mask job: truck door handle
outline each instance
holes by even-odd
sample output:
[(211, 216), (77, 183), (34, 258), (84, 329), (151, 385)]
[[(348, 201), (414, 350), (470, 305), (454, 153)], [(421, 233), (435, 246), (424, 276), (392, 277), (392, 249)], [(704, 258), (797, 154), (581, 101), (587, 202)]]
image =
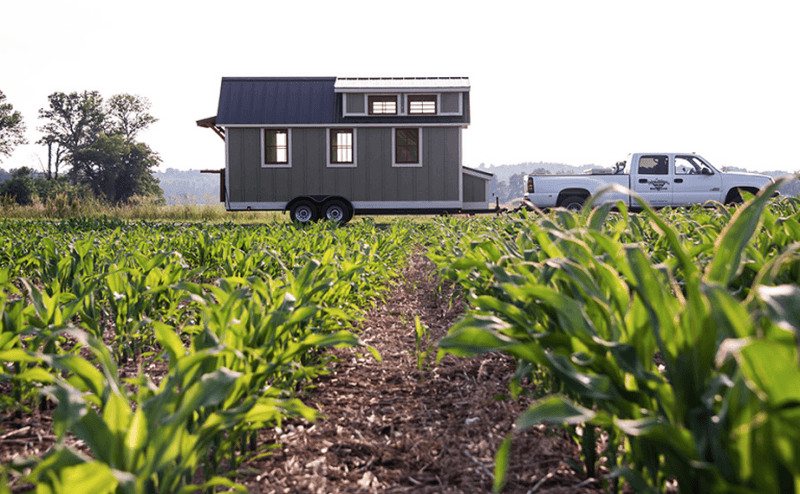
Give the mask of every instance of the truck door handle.
[(678, 178), (673, 181), (676, 183), (683, 183), (683, 179), (682, 178)]
[(647, 179), (639, 179), (639, 183), (647, 183)]

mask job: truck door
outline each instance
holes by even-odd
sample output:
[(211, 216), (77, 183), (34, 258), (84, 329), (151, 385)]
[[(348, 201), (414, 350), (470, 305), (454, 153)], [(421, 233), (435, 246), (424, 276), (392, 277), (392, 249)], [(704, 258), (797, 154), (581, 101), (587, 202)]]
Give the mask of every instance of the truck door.
[(702, 204), (709, 200), (721, 201), (721, 189), (722, 177), (700, 158), (693, 155), (675, 155), (673, 199), (676, 205)]
[(633, 190), (646, 200), (651, 206), (661, 207), (671, 205), (673, 191), (669, 155), (641, 155), (637, 167), (637, 172), (634, 181)]

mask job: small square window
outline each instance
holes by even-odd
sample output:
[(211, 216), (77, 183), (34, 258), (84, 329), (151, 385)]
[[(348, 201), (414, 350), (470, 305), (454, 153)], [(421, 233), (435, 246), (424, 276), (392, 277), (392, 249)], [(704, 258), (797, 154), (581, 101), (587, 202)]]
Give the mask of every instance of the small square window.
[(397, 96), (368, 96), (369, 115), (397, 115)]
[(434, 95), (408, 95), (408, 114), (429, 114), (433, 115), (437, 114), (437, 97)]

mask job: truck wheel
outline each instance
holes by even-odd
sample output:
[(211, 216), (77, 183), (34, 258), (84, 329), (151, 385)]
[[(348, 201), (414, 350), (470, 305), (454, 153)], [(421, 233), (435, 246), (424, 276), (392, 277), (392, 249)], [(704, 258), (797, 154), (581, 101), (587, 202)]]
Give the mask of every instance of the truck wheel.
[(349, 209), (342, 201), (334, 199), (326, 202), (323, 207), (323, 218), (334, 221), (344, 225), (351, 217)]
[(307, 200), (300, 200), (293, 205), (290, 211), (290, 216), (292, 221), (304, 224), (316, 221), (318, 215), (316, 207), (313, 203)]
[(560, 205), (568, 210), (573, 211), (578, 211), (582, 210), (585, 198), (581, 196), (568, 196), (562, 200)]

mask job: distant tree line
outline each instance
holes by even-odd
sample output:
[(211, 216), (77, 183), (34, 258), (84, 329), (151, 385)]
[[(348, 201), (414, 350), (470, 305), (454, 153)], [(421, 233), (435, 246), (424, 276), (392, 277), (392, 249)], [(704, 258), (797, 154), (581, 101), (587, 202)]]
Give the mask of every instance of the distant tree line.
[[(39, 118), (44, 123), (37, 129), (44, 134), (36, 143), (47, 148), (47, 161), (41, 178), (35, 178), (34, 171), (26, 167), (16, 170), (9, 180), (0, 185), (0, 195), (12, 196), (19, 204), (30, 203), (34, 194), (45, 200), (59, 194), (71, 196), (90, 195), (114, 204), (122, 203), (134, 196), (154, 196), (163, 200), (163, 193), (152, 173), (161, 161), (160, 156), (146, 144), (137, 140), (139, 133), (158, 120), (149, 113), (150, 103), (145, 97), (127, 94), (115, 95), (105, 101), (97, 90), (71, 93), (55, 92), (48, 97), (48, 106), (39, 110)], [(24, 136), (25, 125), (21, 114), (5, 101), (5, 96), (0, 90), (0, 156), (10, 156), (15, 146), (26, 143)]]

